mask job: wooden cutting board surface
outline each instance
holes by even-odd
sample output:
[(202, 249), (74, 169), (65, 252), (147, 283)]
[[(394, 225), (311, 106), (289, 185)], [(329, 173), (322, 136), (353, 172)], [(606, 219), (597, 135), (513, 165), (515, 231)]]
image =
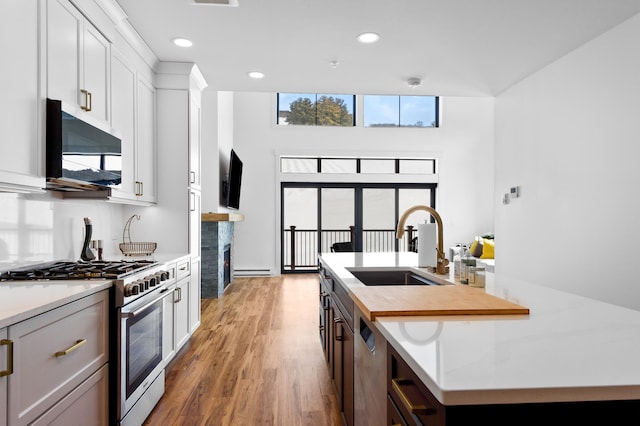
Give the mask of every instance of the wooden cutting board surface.
[(414, 286), (375, 286), (351, 288), (355, 302), (368, 319), (372, 321), (378, 316), (413, 316), (458, 315), (498, 315), (529, 314), (529, 309), (492, 295), (486, 293), (484, 289), (458, 285), (428, 286), (412, 285)]

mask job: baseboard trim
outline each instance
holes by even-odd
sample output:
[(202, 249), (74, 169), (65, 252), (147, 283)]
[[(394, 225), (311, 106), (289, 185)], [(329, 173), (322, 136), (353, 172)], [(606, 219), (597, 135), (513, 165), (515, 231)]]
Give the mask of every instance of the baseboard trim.
[(234, 276), (240, 277), (247, 276), (272, 276), (273, 274), (271, 270), (272, 269), (234, 269)]

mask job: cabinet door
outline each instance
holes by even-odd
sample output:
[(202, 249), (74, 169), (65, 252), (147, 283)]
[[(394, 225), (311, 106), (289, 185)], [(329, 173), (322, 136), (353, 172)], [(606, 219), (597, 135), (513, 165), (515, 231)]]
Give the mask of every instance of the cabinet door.
[(66, 0), (51, 0), (46, 3), (48, 8), (47, 13), (47, 96), (52, 99), (62, 100), (70, 105), (80, 105), (81, 64), (80, 59), (82, 32), (84, 18), (77, 9)]
[(3, 99), (0, 103), (0, 170), (0, 187), (5, 183), (21, 186), (44, 187), (44, 179), (40, 177), (40, 142), (37, 129), (38, 107), (38, 5), (36, 1), (6, 0), (0, 2), (0, 48), (3, 58), (2, 77), (0, 81), (0, 89)]
[(87, 91), (89, 94), (81, 93), (85, 99), (81, 99), (80, 105), (89, 105), (87, 109), (92, 116), (101, 121), (107, 123), (109, 122), (109, 83), (110, 44), (106, 38), (89, 22), (85, 20), (83, 23), (83, 53), (81, 62), (83, 78), (81, 82), (81, 89)]
[(122, 182), (119, 189), (123, 196), (135, 199), (136, 182), (135, 171), (135, 104), (136, 82), (136, 70), (130, 66), (124, 56), (114, 49), (112, 53), (111, 69), (112, 89), (112, 127), (119, 132), (121, 139)]
[(200, 296), (201, 292), (200, 285), (201, 260), (198, 258), (191, 261), (191, 271), (189, 295), (189, 330), (191, 335), (199, 327), (201, 322), (200, 317)]
[(11, 367), (8, 362), (9, 358), (12, 357), (12, 347), (7, 340), (7, 330), (6, 329), (0, 329), (0, 339), (3, 341), (0, 347), (0, 372), (4, 372), (4, 375), (0, 379), (0, 424), (7, 424), (7, 385), (8, 377), (11, 373), (10, 369)]
[(174, 321), (174, 303), (176, 295), (175, 286), (171, 286), (168, 291), (174, 292), (174, 297), (165, 297), (163, 300), (163, 358), (165, 365), (171, 361), (175, 355)]
[(94, 118), (105, 124), (109, 122), (109, 83), (110, 43), (68, 0), (52, 0), (47, 3), (47, 97), (61, 100), (69, 105), (82, 108)]
[(175, 338), (175, 347), (177, 351), (184, 345), (189, 338), (189, 300), (190, 280), (190, 276), (187, 276), (179, 281), (174, 292), (174, 316)]
[(138, 76), (137, 85), (137, 94), (138, 98), (137, 111), (136, 171), (138, 186), (139, 187), (137, 192), (139, 199), (144, 201), (155, 202), (157, 197), (156, 180), (156, 154), (155, 121), (155, 89), (151, 83)]
[(189, 254), (193, 257), (200, 257), (201, 253), (201, 192), (194, 190), (190, 190), (189, 199), (190, 197), (189, 216)]
[(190, 92), (189, 117), (190, 122), (189, 125), (189, 183), (192, 188), (201, 189), (200, 163), (201, 141), (201, 96), (199, 92), (191, 90)]

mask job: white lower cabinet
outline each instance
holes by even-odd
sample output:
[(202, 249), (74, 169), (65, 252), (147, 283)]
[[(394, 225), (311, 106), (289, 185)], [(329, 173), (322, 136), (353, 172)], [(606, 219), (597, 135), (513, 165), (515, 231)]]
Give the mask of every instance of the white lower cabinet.
[(188, 276), (179, 280), (176, 286), (176, 290), (174, 294), (174, 322), (175, 332), (176, 352), (187, 342), (190, 337), (189, 318), (189, 297), (191, 276)]
[(191, 260), (191, 270), (189, 296), (189, 331), (192, 335), (201, 323), (201, 311), (200, 307), (201, 297), (201, 288), (200, 284), (201, 268), (201, 263), (200, 258)]
[(2, 344), (0, 347), (0, 424), (7, 424), (7, 377), (11, 372), (12, 367), (9, 362), (9, 358), (12, 357), (12, 350), (7, 339), (7, 329), (5, 328), (0, 330), (0, 340)]
[[(41, 424), (70, 424), (65, 419), (83, 419), (83, 424), (104, 424), (108, 422), (108, 373), (109, 347), (109, 302), (108, 291), (101, 291), (8, 327), (7, 336), (13, 347), (13, 373), (7, 376), (8, 411), (7, 422), (9, 426), (30, 424), (37, 420)], [(86, 417), (77, 417), (81, 414)]]
[(173, 293), (173, 297), (167, 297), (163, 299), (163, 360), (166, 366), (175, 356), (176, 350), (174, 336), (174, 303), (176, 295), (176, 286), (172, 285), (167, 290)]

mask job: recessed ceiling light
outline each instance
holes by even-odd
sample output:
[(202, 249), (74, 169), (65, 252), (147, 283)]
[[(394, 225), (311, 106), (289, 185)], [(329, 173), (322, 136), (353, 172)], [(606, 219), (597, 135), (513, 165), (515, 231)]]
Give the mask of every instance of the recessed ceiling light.
[(194, 43), (190, 40), (185, 38), (174, 38), (173, 41), (174, 44), (181, 47), (191, 47), (193, 44)]
[(376, 33), (370, 32), (366, 32), (368, 33), (363, 33), (357, 36), (357, 40), (362, 43), (372, 43), (376, 42), (380, 39), (380, 35)]
[(264, 77), (264, 73), (257, 71), (250, 71), (252, 72), (248, 72), (248, 76), (255, 79), (260, 79)]

